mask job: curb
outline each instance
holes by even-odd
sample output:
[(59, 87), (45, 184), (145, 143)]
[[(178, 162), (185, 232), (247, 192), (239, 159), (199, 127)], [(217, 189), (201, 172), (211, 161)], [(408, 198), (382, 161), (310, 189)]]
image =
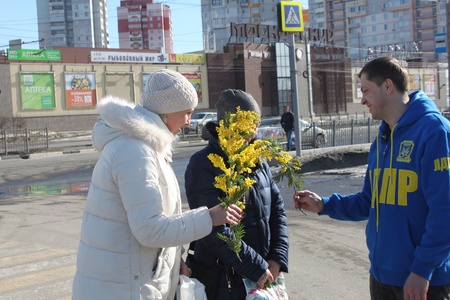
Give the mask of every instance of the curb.
[(62, 151), (52, 152), (34, 153), (30, 153), (32, 154), (22, 156), (18, 155), (12, 155), (8, 156), (0, 157), (0, 161), (5, 160), (21, 159), (25, 160), (30, 159), (36, 159), (50, 157), (55, 157), (64, 155), (69, 154), (78, 154), (83, 153), (96, 152), (96, 150), (94, 149), (83, 149), (81, 150), (74, 150)]
[(29, 159), (36, 159), (40, 158), (60, 156), (68, 154), (78, 154), (83, 153), (96, 152), (96, 150), (94, 149), (83, 149), (81, 150), (70, 150), (59, 152), (55, 152), (37, 153), (31, 154), (29, 155)]

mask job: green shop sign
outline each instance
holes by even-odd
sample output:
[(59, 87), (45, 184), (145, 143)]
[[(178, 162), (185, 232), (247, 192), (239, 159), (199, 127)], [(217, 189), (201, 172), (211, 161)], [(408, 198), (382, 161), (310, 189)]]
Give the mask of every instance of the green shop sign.
[(21, 76), (21, 87), (22, 105), (22, 109), (51, 109), (55, 108), (55, 102), (54, 79), (53, 74), (45, 73), (22, 73)]
[(60, 50), (26, 50), (22, 49), (12, 50), (8, 49), (7, 52), (7, 59), (10, 60), (33, 61), (61, 61), (61, 57)]

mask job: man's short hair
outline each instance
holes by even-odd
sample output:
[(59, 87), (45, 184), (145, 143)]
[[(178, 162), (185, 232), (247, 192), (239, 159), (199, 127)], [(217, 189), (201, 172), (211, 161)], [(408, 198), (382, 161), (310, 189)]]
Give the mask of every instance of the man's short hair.
[(390, 57), (380, 57), (369, 62), (363, 67), (358, 75), (359, 78), (361, 78), (362, 74), (366, 74), (367, 79), (372, 82), (379, 86), (388, 79), (392, 80), (397, 90), (403, 93), (408, 92), (409, 76), (406, 68), (402, 66), (401, 62), (394, 58)]

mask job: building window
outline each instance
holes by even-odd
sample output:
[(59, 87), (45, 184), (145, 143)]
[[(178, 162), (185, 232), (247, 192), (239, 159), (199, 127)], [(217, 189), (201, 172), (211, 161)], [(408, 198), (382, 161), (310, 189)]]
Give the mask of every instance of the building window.
[(292, 94), (291, 87), (290, 70), (289, 47), (283, 43), (276, 43), (275, 48), (277, 75), (277, 80), (278, 96), (279, 102), (278, 111), (273, 112), (274, 115), (278, 115), (282, 110), (283, 105), (292, 106)]
[(223, 5), (223, 0), (212, 0), (212, 6), (219, 6)]
[(359, 6), (357, 6), (351, 7), (347, 10), (351, 13), (364, 12), (366, 9), (367, 8), (363, 5)]

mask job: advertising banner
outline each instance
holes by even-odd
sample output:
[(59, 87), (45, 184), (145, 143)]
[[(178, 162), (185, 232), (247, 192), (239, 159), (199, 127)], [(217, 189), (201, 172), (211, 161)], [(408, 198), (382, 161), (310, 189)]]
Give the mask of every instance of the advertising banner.
[[(201, 78), (201, 74), (191, 73), (182, 73), (183, 76), (186, 77), (193, 86), (197, 92), (198, 100), (199, 104), (200, 103), (202, 102), (202, 91)], [(149, 73), (143, 73), (143, 81), (144, 85), (143, 89), (144, 91), (147, 83), (148, 77), (151, 74)]]
[(91, 51), (91, 62), (109, 62), (132, 63), (169, 63), (169, 58), (167, 54), (161, 53), (152, 53), (130, 52), (109, 52), (95, 51)]
[(198, 102), (201, 103), (202, 101), (202, 93), (201, 76), (200, 74), (192, 73), (183, 73), (182, 75), (186, 77), (191, 83), (195, 89), (197, 93), (198, 98)]
[(409, 74), (409, 90), (408, 92), (410, 93), (414, 91), (419, 90), (421, 89), (420, 84), (420, 77), (422, 77), (418, 74)]
[(32, 50), (18, 49), (14, 50), (8, 49), (7, 54), (7, 59), (10, 60), (33, 61), (61, 61), (61, 59), (60, 50)]
[(435, 96), (436, 94), (436, 88), (435, 75), (433, 74), (425, 74), (424, 77), (424, 91), (426, 95), (431, 96)]
[(54, 77), (53, 73), (21, 73), (20, 78), (22, 102), (22, 109), (51, 109), (55, 108), (55, 98), (54, 81)]
[(92, 107), (96, 106), (96, 86), (95, 73), (65, 73), (66, 104), (68, 108), (87, 107)]
[[(91, 62), (109, 62), (132, 63), (167, 63), (190, 64), (206, 64), (206, 58), (205, 54), (178, 54), (156, 53), (128, 52), (119, 52), (113, 51), (109, 52), (103, 51), (91, 51)], [(130, 40), (134, 43), (141, 43), (141, 32), (137, 31), (130, 31)], [(267, 54), (264, 58), (270, 58)]]
[(206, 58), (205, 54), (170, 54), (169, 57), (170, 62), (173, 63), (192, 64), (205, 64), (206, 62)]

